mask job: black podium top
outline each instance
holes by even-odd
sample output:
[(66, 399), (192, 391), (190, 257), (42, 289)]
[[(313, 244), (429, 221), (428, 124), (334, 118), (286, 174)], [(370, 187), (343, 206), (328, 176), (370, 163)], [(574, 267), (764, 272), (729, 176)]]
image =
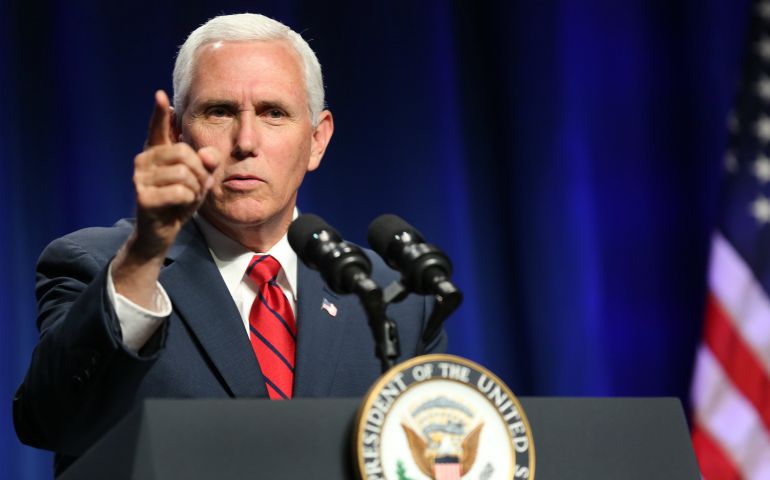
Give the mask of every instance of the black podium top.
[[(302, 399), (280, 402), (264, 400), (202, 400), (147, 400), (141, 408), (131, 414), (59, 477), (63, 480), (101, 478), (113, 480), (124, 479), (223, 479), (265, 478), (276, 479), (312, 478), (335, 479), (355, 478), (350, 433), (359, 399)], [(520, 398), (534, 434), (536, 458), (535, 480), (601, 479), (700, 479), (681, 405), (675, 398)]]

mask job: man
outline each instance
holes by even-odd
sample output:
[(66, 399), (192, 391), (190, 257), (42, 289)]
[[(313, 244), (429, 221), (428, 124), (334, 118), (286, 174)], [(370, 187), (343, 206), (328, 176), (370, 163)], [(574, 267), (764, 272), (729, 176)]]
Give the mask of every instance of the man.
[[(318, 274), (298, 262), (285, 237), (294, 215), (297, 191), (306, 173), (318, 167), (333, 132), (332, 114), (324, 108), (322, 75), (315, 54), (298, 34), (276, 21), (259, 15), (245, 14), (214, 18), (193, 32), (181, 48), (174, 69), (174, 110), (164, 92), (157, 92), (145, 150), (135, 157), (136, 221), (120, 221), (114, 227), (85, 229), (52, 242), (40, 257), (37, 276), (38, 322), (41, 334), (27, 375), (14, 400), (14, 420), (18, 435), (25, 443), (57, 452), (57, 471), (65, 467), (145, 397), (260, 397), (279, 398), (362, 395), (380, 372), (364, 313), (357, 299), (331, 293)], [(429, 312), (424, 299), (412, 297), (387, 312), (399, 323), (403, 358), (446, 347), (443, 332), (427, 346), (420, 343), (420, 333)], [(397, 277), (374, 257), (374, 279), (383, 286)]]

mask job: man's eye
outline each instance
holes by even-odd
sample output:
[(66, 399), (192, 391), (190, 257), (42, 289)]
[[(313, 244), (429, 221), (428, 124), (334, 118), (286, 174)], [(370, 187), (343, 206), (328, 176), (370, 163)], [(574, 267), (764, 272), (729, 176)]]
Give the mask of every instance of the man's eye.
[(285, 113), (282, 111), (278, 109), (272, 109), (268, 111), (267, 112), (267, 116), (272, 119), (280, 119), (285, 117)]
[(224, 117), (229, 116), (229, 111), (226, 109), (222, 107), (211, 107), (206, 110), (205, 114), (209, 117)]

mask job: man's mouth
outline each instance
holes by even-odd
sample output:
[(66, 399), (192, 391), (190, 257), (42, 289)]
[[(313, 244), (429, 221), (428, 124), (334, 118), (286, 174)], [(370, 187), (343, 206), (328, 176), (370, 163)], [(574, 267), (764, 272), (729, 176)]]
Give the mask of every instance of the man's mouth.
[(240, 191), (250, 190), (265, 182), (261, 178), (251, 175), (231, 175), (226, 177), (223, 182), (223, 186), (228, 189)]

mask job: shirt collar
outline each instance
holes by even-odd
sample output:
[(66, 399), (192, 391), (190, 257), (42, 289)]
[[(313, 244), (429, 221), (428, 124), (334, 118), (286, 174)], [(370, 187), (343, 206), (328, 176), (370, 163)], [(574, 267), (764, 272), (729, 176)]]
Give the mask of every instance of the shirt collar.
[[(274, 257), (282, 266), (276, 282), (289, 288), (295, 301), (297, 297), (297, 256), (290, 245), (286, 234), (271, 248), (266, 252), (252, 252), (239, 243), (227, 236), (200, 215), (196, 213), (193, 218), (200, 228), (206, 241), (213, 259), (218, 268), (229, 291), (234, 292), (243, 279), (250, 261), (255, 254), (268, 254)], [(295, 208), (293, 218), (296, 219), (299, 211)]]

